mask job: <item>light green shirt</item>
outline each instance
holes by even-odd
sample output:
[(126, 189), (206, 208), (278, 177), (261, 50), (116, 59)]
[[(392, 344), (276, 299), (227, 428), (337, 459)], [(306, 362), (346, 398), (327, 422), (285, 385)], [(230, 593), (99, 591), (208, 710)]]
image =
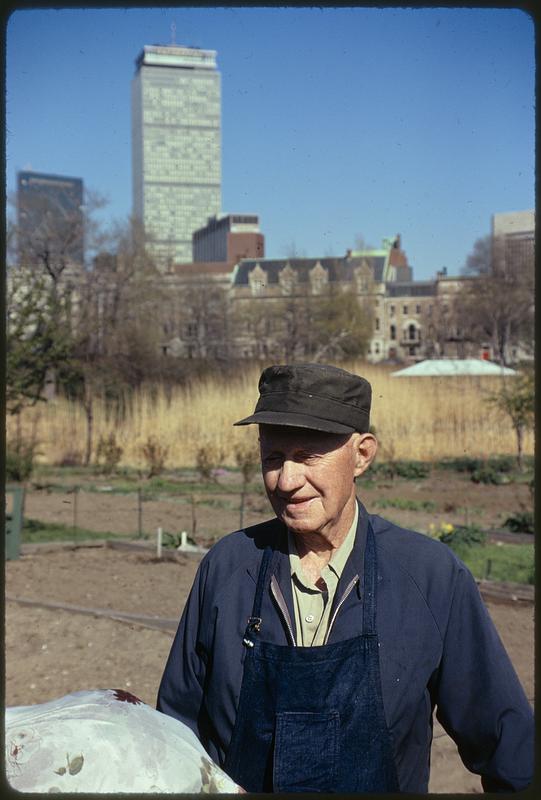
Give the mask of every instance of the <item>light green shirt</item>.
[(292, 581), (294, 610), (298, 646), (315, 646), (324, 644), (330, 621), (330, 611), (338, 582), (354, 544), (358, 518), (358, 507), (356, 502), (353, 522), (345, 539), (337, 550), (333, 554), (330, 560), (320, 573), (326, 588), (320, 589), (312, 583), (304, 576), (296, 544), (294, 535), (288, 530), (288, 544)]

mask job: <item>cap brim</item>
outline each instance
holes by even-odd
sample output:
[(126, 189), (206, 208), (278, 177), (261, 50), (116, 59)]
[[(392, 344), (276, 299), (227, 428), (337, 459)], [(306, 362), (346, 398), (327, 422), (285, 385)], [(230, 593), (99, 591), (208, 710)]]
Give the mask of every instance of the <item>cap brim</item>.
[(355, 432), (355, 428), (336, 422), (322, 419), (308, 415), (292, 413), (293, 412), (265, 411), (261, 411), (234, 423), (235, 426), (254, 424), (264, 424), (303, 428), (330, 433), (344, 434)]

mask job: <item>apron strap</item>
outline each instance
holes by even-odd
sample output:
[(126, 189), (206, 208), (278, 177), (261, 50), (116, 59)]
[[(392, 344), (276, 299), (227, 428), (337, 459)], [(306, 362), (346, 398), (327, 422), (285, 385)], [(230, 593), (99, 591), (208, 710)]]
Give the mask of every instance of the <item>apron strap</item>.
[(254, 599), (252, 614), (249, 618), (243, 639), (243, 644), (248, 647), (253, 647), (252, 635), (259, 632), (262, 623), (261, 612), (262, 602), (264, 589), (268, 582), (267, 580), (273, 558), (274, 552), (270, 546), (267, 546), (264, 551), (262, 561), (260, 566)]
[(375, 539), (372, 526), (369, 520), (368, 521), (364, 571), (363, 621), (363, 634), (376, 634), (376, 588), (377, 570), (375, 546)]

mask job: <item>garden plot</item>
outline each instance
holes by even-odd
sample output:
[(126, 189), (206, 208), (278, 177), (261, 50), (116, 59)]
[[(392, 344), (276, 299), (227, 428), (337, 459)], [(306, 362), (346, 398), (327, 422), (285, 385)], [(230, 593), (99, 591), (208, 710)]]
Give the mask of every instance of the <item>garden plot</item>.
[[(154, 630), (136, 623), (84, 615), (67, 611), (23, 604), (9, 599), (6, 606), (6, 704), (14, 705), (39, 703), (82, 688), (114, 688), (127, 689), (154, 705), (161, 676), (173, 637), (173, 630)], [(198, 557), (186, 556), (174, 561), (158, 561), (152, 553), (129, 553), (101, 547), (28, 554), (6, 564), (6, 595), (15, 597), (171, 618), (179, 618), (198, 563)], [(533, 605), (495, 605), (488, 602), (488, 607), (529, 698), (533, 700)], [(432, 759), (431, 792), (480, 792), (480, 781), (462, 766), (453, 743), (436, 723)]]

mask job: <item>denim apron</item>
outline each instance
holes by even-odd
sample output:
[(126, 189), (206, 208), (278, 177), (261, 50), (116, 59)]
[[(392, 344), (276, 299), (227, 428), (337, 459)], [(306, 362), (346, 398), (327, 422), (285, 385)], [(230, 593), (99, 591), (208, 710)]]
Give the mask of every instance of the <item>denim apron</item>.
[(400, 791), (383, 709), (376, 628), (376, 560), (374, 534), (369, 522), (364, 565), (363, 628), (360, 636), (340, 642), (311, 647), (285, 646), (259, 641), (258, 633), (264, 622), (260, 616), (263, 593), (268, 586), (272, 572), (273, 550), (268, 546), (264, 552), (257, 582), (252, 614), (247, 626), (243, 642), (247, 649), (236, 721), (224, 769), (247, 792), (388, 792)]

